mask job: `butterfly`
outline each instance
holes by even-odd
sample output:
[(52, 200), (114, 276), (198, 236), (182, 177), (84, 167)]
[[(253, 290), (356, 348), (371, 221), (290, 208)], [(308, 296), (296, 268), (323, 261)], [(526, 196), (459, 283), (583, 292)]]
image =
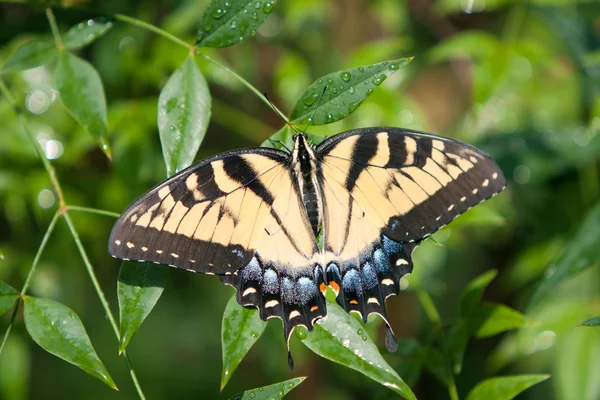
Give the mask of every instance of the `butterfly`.
[(412, 253), (422, 241), (470, 208), (500, 192), (506, 184), (502, 171), (486, 153), (466, 143), (432, 134), (391, 127), (377, 127), (352, 130), (332, 136), (317, 146), (311, 144), (304, 133), (294, 134), (294, 146), (289, 152), (268, 148), (252, 148), (226, 152), (201, 161), (161, 183), (137, 199), (116, 221), (109, 239), (109, 251), (112, 256), (125, 260), (148, 261), (202, 273), (218, 275), (224, 283), (235, 287), (240, 305), (258, 309), (263, 321), (276, 316), (282, 320), (290, 364), (289, 339), (294, 328), (301, 325), (311, 331), (316, 321), (327, 315), (325, 296), (328, 286), (335, 294), (338, 302), (346, 311), (359, 313), (365, 323), (370, 314), (378, 314), (386, 323), (386, 346), (393, 352), (397, 344), (386, 315), (385, 299), (399, 292), (399, 279), (413, 270)]

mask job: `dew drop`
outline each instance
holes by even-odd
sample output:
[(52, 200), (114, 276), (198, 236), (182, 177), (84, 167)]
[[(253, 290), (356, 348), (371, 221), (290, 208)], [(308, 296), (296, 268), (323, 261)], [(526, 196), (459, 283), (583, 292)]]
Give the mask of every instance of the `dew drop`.
[(335, 122), (335, 120), (332, 114), (330, 112), (327, 116), (327, 121), (328, 123)]
[(168, 128), (172, 131), (175, 131), (176, 129), (177, 128), (173, 125), (172, 125)]
[(271, 1), (267, 1), (264, 6), (263, 8), (263, 12), (266, 14), (269, 14), (272, 10), (274, 6), (274, 3)]
[(221, 19), (224, 15), (227, 12), (222, 9), (218, 8), (214, 10), (212, 16), (216, 19)]
[(201, 28), (205, 29), (203, 30), (207, 32), (210, 31), (212, 29), (212, 25), (210, 24), (206, 24)]
[(305, 98), (303, 102), (304, 102), (305, 105), (310, 106), (315, 103), (315, 101), (319, 98), (319, 94), (318, 93), (314, 93), (309, 96), (310, 97)]
[(347, 82), (351, 79), (351, 75), (350, 73), (346, 71), (347, 72), (342, 72), (340, 76), (343, 81)]
[(372, 94), (373, 93), (373, 89), (368, 89), (366, 93), (367, 95), (368, 96)]
[(253, 398), (257, 395), (253, 392), (255, 391), (251, 391), (250, 393), (250, 397)]
[(355, 93), (355, 89), (352, 85), (349, 89), (350, 94), (354, 94)]
[(235, 29), (237, 26), (236, 21), (232, 21), (230, 25), (230, 27), (231, 29)]
[(349, 113), (351, 113), (355, 111), (360, 105), (362, 102), (363, 101), (358, 101), (356, 102), (350, 103), (349, 108)]
[(399, 68), (399, 63), (395, 62), (396, 63), (393, 63), (388, 67), (392, 70), (398, 70)]
[(386, 78), (386, 76), (384, 75), (380, 75), (376, 77), (375, 77), (372, 82), (376, 85), (380, 85)]
[(258, 20), (258, 14), (257, 12), (253, 12), (252, 16), (254, 20)]
[(335, 88), (332, 88), (332, 92), (335, 94), (337, 94), (338, 91), (337, 88), (333, 87)]
[(317, 82), (317, 84), (322, 84), (323, 82), (323, 80), (322, 79), (318, 79)]
[(257, 1), (256, 3), (255, 1), (254, 8), (256, 9), (260, 9), (261, 7), (261, 2)]
[(358, 71), (362, 73), (363, 71), (364, 73), (364, 67), (358, 67), (358, 69), (357, 67)]
[(333, 80), (332, 78), (328, 78), (327, 81), (328, 84), (331, 85), (335, 82)]

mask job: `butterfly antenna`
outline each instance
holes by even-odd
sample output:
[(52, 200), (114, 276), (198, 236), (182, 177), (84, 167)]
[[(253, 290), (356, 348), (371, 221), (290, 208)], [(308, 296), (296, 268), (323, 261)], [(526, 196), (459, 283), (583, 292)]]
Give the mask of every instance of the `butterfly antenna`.
[(328, 87), (329, 86), (325, 86), (313, 113), (308, 122), (309, 122), (302, 132), (302, 134), (306, 134), (305, 133), (310, 126), (314, 120), (314, 118), (318, 109), (319, 109), (321, 102)]
[(291, 153), (291, 150), (287, 147), (283, 141), (279, 140), (274, 140), (270, 138), (266, 139), (275, 147), (276, 144), (278, 144), (282, 146), (284, 148), (290, 153)]
[(298, 133), (298, 130), (293, 126), (273, 103), (268, 97), (267, 93), (262, 93), (269, 104), (275, 112), (286, 124), (289, 127), (296, 133)]

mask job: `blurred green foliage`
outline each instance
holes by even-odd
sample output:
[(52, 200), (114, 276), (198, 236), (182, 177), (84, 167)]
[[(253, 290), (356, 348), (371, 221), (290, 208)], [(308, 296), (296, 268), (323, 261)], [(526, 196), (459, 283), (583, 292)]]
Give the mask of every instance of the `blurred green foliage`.
[[(404, 283), (408, 290), (387, 302), (390, 321), (400, 339), (399, 351), (384, 358), (420, 399), (447, 398), (450, 381), (455, 381), (459, 397), (475, 398), (495, 386), (509, 393), (544, 379), (540, 374), (551, 374), (551, 378), (525, 391), (520, 398), (592, 399), (600, 397), (600, 330), (577, 325), (600, 314), (600, 220), (599, 216), (600, 100), (600, 5), (599, 1), (554, 0), (447, 0), (429, 1), (395, 0), (280, 0), (252, 38), (228, 49), (201, 49), (204, 53), (232, 68), (289, 115), (309, 84), (328, 73), (415, 55), (412, 63), (389, 76), (352, 115), (335, 123), (309, 128), (311, 134), (325, 136), (352, 128), (385, 125), (436, 132), (473, 143), (493, 155), (510, 181), (508, 189), (492, 200), (472, 210), (434, 236), (444, 247), (427, 242), (415, 252), (415, 273)], [(151, 23), (192, 44), (197, 36), (208, 0), (157, 2), (64, 0), (53, 9), (66, 47), (78, 52), (76, 61), (58, 57), (41, 4), (0, 3), (0, 77), (20, 107), (47, 159), (55, 168), (69, 204), (117, 212), (167, 175), (158, 134), (159, 93), (188, 55), (186, 49), (146, 29), (122, 22), (96, 19), (118, 13)], [(80, 317), (95, 350), (119, 388), (119, 393), (45, 352), (27, 337), (21, 310), (0, 356), (0, 397), (9, 399), (69, 397), (80, 398), (137, 398), (126, 363), (118, 357), (119, 346), (65, 220), (58, 222), (31, 281), (28, 294), (65, 304)], [(214, 278), (169, 269), (166, 291), (127, 348), (141, 385), (149, 398), (218, 398), (221, 369), (220, 326), (231, 290)], [(57, 207), (57, 196), (7, 96), (0, 95), (0, 279), (0, 308), (10, 308), (24, 282)], [(290, 341), (297, 365), (292, 375), (287, 366), (280, 322), (274, 321), (242, 361), (219, 398), (300, 376), (310, 377), (291, 392), (288, 398), (355, 399), (390, 398), (396, 394), (353, 370), (318, 357), (299, 343), (308, 340), (304, 331)], [(230, 149), (260, 144), (283, 125), (279, 117), (225, 69), (197, 56), (196, 61), (210, 88), (213, 115), (196, 159)], [(68, 62), (86, 63), (98, 71), (107, 101), (106, 119), (90, 123), (107, 126), (102, 135), (90, 136), (77, 114), (67, 112), (59, 100), (57, 70)], [(113, 218), (71, 211), (71, 217), (113, 313), (117, 312), (117, 279), (120, 263), (108, 257), (106, 246)], [(382, 348), (384, 326), (374, 319), (363, 328)], [(10, 322), (10, 312), (0, 318), (3, 333)], [(539, 374), (498, 380), (495, 375)], [(17, 73), (15, 66), (45, 65)], [(111, 162), (99, 146), (110, 143)], [(80, 24), (94, 17), (93, 32)]]

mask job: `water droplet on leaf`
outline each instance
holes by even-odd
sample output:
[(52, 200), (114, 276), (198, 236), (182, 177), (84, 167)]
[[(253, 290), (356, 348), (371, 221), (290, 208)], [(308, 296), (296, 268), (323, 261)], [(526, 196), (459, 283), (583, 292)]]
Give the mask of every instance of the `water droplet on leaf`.
[(342, 80), (343, 80), (347, 82), (351, 79), (351, 75), (350, 73), (346, 71), (347, 72), (342, 72), (340, 76)]

